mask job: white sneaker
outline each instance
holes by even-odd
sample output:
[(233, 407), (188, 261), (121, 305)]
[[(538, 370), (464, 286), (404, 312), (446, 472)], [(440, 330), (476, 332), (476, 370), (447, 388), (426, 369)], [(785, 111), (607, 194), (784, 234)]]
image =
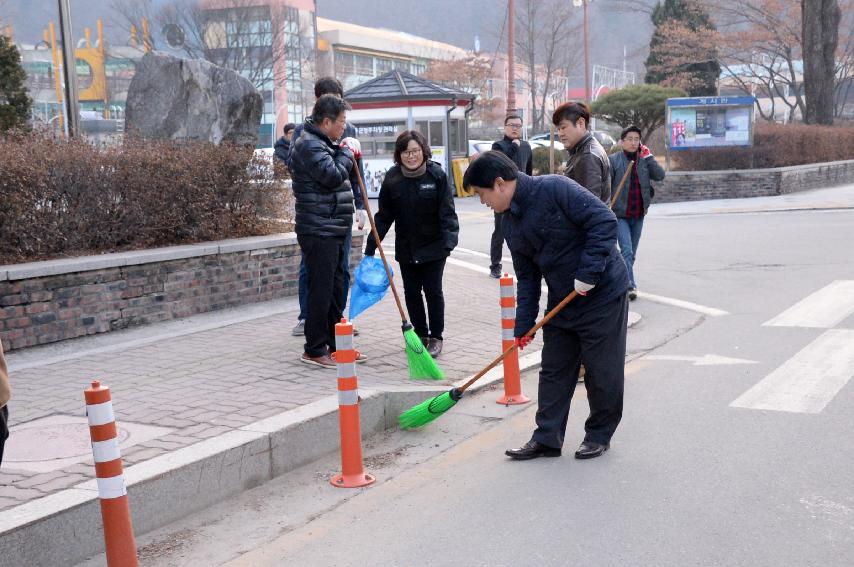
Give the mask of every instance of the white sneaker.
[(305, 320), (298, 320), (297, 325), (293, 328), (292, 333), (293, 336), (304, 336), (305, 326)]

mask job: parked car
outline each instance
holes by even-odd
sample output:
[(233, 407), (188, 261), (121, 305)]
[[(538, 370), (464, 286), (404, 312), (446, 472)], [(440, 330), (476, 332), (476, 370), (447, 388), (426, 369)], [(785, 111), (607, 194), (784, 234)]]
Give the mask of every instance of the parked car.
[(485, 140), (469, 140), (468, 149), (468, 154), (471, 160), (472, 159), (476, 158), (478, 154), (491, 149), (493, 141)]
[[(597, 140), (609, 154), (613, 147), (617, 142), (611, 135), (603, 131), (592, 131), (592, 133)], [(549, 133), (544, 133), (530, 137), (529, 142), (533, 144), (535, 142), (545, 142), (545, 147), (548, 147), (549, 143)], [(555, 138), (555, 147), (560, 146), (561, 149), (564, 149), (563, 145)]]
[[(535, 136), (528, 140), (529, 144), (534, 148), (539, 147), (543, 147), (548, 149), (550, 146), (550, 142), (547, 133), (544, 139), (539, 136)], [(556, 139), (555, 138), (554, 143), (555, 151), (563, 151), (565, 148), (563, 144)]]

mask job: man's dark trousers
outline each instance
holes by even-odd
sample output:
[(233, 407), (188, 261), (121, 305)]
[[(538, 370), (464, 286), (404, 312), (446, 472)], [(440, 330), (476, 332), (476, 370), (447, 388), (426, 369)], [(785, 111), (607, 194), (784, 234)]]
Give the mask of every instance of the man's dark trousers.
[(585, 424), (585, 441), (608, 444), (622, 417), (628, 302), (626, 294), (601, 308), (580, 314), (570, 322), (559, 321), (560, 328), (551, 323), (543, 327), (544, 344), (539, 382), (536, 422), (537, 426), (532, 439), (548, 447), (561, 448), (564, 440), (571, 400), (576, 387), (580, 363), (584, 364), (586, 371), (585, 378), (590, 414)]
[[(309, 297), (309, 293), (308, 278), (304, 254), (301, 257), (298, 279), (298, 294), (300, 310), (298, 320), (305, 320), (307, 317)], [(352, 242), (352, 230), (345, 235), (344, 248), (345, 252), (342, 256), (342, 268), (345, 279), (345, 283), (340, 299), (339, 297), (342, 313), (346, 307), (351, 278), (349, 269), (350, 255), (350, 250)]]
[(503, 234), (501, 228), (501, 224), (502, 214), (494, 213), (494, 230), (492, 234), (491, 241), (490, 252), (491, 264), (490, 268), (501, 267), (502, 261), (503, 244), (504, 244)]
[(307, 318), (305, 322), (305, 352), (312, 357), (319, 357), (335, 351), (335, 325), (341, 320), (343, 307), (340, 302), (345, 286), (345, 279), (342, 267), (342, 256), (345, 252), (344, 247), (345, 237), (322, 237), (307, 235), (298, 235), (298, 241), (305, 259), (308, 280), (309, 296)]

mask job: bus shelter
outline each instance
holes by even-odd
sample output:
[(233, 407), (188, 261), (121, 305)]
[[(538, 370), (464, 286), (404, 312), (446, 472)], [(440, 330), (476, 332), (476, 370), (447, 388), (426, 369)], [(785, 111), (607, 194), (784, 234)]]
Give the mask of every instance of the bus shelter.
[[(362, 150), (366, 187), (371, 197), (377, 196), (386, 172), (393, 164), (394, 145), (397, 137), (403, 130), (418, 130), (427, 137), (435, 161), (441, 164), (446, 173), (451, 172), (454, 160), (467, 156), (468, 138), (468, 117), (474, 105), (475, 95), (446, 88), (423, 78), (398, 70), (393, 70), (360, 85), (346, 92), (344, 97), (353, 108), (348, 113), (348, 119), (356, 128)], [(454, 178), (460, 175), (449, 175), (450, 182), (455, 183)], [(454, 168), (456, 174), (461, 168)]]

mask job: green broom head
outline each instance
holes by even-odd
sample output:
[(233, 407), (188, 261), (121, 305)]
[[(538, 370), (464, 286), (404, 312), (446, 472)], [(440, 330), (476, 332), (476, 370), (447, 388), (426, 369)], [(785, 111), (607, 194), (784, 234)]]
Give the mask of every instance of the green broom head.
[(407, 358), (411, 379), (443, 380), (444, 374), (426, 348), (421, 339), (415, 332), (411, 325), (405, 324), (403, 327), (403, 333), (405, 341)]
[(442, 415), (454, 406), (462, 396), (462, 392), (455, 388), (450, 391), (429, 399), (403, 412), (399, 417), (399, 424), (402, 429), (407, 430), (419, 428), (433, 421)]

